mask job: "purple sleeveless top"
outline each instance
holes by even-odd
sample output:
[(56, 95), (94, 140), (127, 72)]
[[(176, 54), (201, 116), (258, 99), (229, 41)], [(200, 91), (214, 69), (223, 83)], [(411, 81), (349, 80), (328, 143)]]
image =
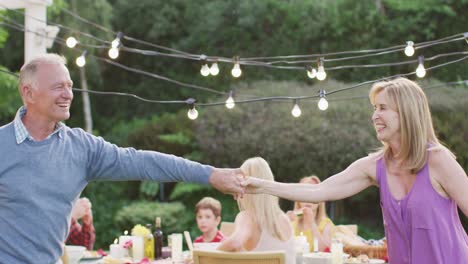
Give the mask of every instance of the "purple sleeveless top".
[(417, 174), (416, 179), (409, 193), (401, 200), (396, 200), (390, 192), (387, 181), (385, 161), (382, 157), (377, 162), (376, 170), (378, 183), (380, 187), (380, 202), (382, 210), (390, 264), (468, 264), (468, 237), (460, 221), (456, 203), (451, 199), (444, 198), (434, 190), (429, 177), (429, 171), (427, 162)]

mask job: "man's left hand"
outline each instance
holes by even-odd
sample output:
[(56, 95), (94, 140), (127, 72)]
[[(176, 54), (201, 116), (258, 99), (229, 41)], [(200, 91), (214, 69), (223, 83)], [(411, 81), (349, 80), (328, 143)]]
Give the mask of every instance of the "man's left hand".
[(226, 169), (214, 168), (210, 176), (209, 183), (216, 189), (224, 193), (233, 194), (235, 198), (240, 197), (244, 194), (244, 187), (241, 186), (241, 182), (243, 181), (244, 175), (240, 168), (234, 169)]

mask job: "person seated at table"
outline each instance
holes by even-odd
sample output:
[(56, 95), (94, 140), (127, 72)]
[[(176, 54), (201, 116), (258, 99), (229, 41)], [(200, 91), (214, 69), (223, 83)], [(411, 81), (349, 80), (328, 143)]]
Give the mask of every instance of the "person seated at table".
[[(84, 197), (78, 199), (75, 203), (72, 209), (71, 218), (71, 222), (69, 234), (65, 244), (85, 246), (88, 250), (92, 250), (95, 242), (95, 229), (93, 225), (92, 203), (86, 198)], [(81, 218), (81, 224), (77, 221)]]
[(198, 229), (201, 231), (202, 235), (198, 237), (194, 240), (194, 243), (209, 242), (220, 242), (224, 239), (224, 235), (218, 230), (218, 226), (221, 221), (221, 212), (222, 208), (221, 203), (217, 200), (211, 197), (205, 197), (198, 202), (195, 207), (196, 218)]
[[(287, 216), (279, 207), (279, 202), (277, 197), (265, 194), (245, 194), (242, 198), (237, 200), (240, 212), (236, 216), (233, 234), (224, 240), (217, 249), (225, 251), (273, 251), (278, 250), (285, 251), (286, 259), (286, 264), (295, 264), (295, 258), (294, 234), (289, 220)], [(270, 181), (274, 181), (274, 176), (268, 164), (263, 158), (255, 157), (247, 160), (242, 164), (241, 169), (245, 175)]]
[[(325, 202), (318, 203), (294, 202), (294, 211), (289, 211), (286, 213), (293, 224), (293, 228), (296, 236), (301, 234), (307, 237), (307, 240), (310, 246), (310, 251), (313, 252), (314, 238), (317, 238), (318, 242), (318, 250), (323, 252), (326, 248), (330, 248), (332, 235), (333, 234), (334, 226), (333, 222), (327, 217), (325, 206)], [(298, 182), (302, 183), (317, 184), (321, 182), (317, 176), (313, 175), (313, 176), (304, 177)]]

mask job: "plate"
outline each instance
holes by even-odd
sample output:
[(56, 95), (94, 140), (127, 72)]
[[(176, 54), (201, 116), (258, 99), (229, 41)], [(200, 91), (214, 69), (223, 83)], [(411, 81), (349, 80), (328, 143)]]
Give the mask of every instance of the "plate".
[(82, 261), (80, 260), (84, 261), (87, 261), (98, 260), (102, 258), (102, 256), (98, 256), (100, 257), (83, 257), (79, 260)]
[(382, 264), (386, 263), (384, 260), (380, 259), (369, 259), (369, 263), (372, 264)]
[(96, 252), (98, 251), (86, 251), (81, 259), (82, 260), (88, 261), (91, 260), (98, 260), (102, 258), (103, 257)]

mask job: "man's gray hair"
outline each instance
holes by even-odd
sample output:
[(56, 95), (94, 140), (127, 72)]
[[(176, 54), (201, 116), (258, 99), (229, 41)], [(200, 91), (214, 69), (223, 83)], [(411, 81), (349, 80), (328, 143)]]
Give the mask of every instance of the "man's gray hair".
[(18, 89), (20, 90), (23, 85), (27, 84), (31, 84), (34, 76), (37, 71), (39, 64), (59, 64), (66, 65), (66, 59), (62, 56), (57, 54), (51, 53), (46, 54), (38, 55), (23, 65), (20, 70), (19, 85)]

